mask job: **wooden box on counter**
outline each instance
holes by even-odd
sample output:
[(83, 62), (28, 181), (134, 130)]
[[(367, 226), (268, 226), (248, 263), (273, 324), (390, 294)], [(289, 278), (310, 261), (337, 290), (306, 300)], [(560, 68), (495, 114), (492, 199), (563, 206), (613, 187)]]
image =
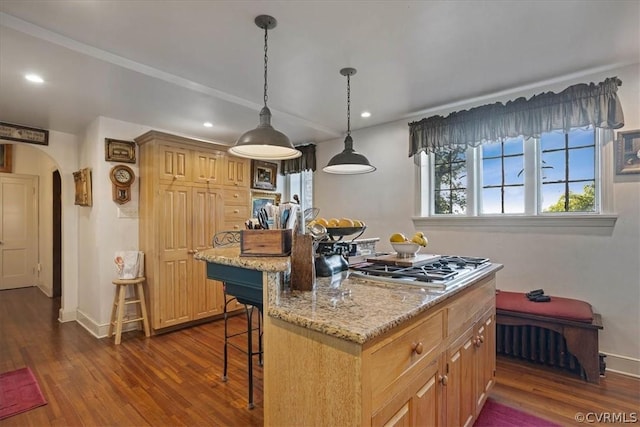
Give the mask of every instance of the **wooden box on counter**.
[(274, 230), (241, 230), (240, 242), (241, 256), (263, 256), (267, 257), (272, 256), (290, 256), (292, 247), (292, 229), (278, 229)]

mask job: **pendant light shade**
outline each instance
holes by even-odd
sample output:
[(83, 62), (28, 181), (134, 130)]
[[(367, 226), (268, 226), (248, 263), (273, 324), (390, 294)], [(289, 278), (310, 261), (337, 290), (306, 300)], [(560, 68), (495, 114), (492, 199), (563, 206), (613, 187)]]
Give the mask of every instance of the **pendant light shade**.
[(255, 18), (255, 24), (260, 28), (264, 29), (265, 33), (264, 56), (264, 106), (260, 113), (260, 121), (258, 126), (254, 129), (246, 132), (239, 137), (234, 146), (229, 149), (229, 153), (241, 157), (262, 160), (278, 160), (293, 159), (301, 156), (301, 152), (295, 148), (287, 136), (273, 128), (271, 124), (271, 113), (267, 105), (267, 64), (268, 60), (267, 51), (268, 30), (276, 27), (277, 23), (276, 19), (267, 15), (261, 15)]
[(362, 174), (375, 171), (376, 169), (363, 154), (357, 153), (353, 148), (353, 140), (350, 134), (350, 77), (358, 71), (353, 68), (344, 68), (340, 70), (340, 74), (347, 77), (347, 135), (344, 142), (344, 150), (340, 153), (332, 157), (328, 164), (323, 169), (324, 172), (335, 174), (344, 174), (348, 175), (355, 174)]

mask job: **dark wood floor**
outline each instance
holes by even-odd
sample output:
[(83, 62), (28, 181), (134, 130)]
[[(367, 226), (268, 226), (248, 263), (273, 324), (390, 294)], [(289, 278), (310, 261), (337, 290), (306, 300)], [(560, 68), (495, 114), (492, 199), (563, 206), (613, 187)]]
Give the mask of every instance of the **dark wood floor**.
[[(48, 402), (45, 406), (9, 418), (0, 422), (4, 426), (41, 426), (54, 425), (77, 426), (262, 426), (262, 369), (256, 366), (255, 409), (247, 410), (245, 355), (235, 350), (230, 350), (229, 382), (222, 382), (222, 322), (214, 322), (147, 339), (139, 332), (129, 332), (123, 335), (122, 345), (115, 346), (112, 339), (97, 339), (75, 322), (61, 324), (57, 321), (58, 301), (49, 299), (36, 288), (0, 291), (0, 373), (28, 366), (33, 370)], [(577, 412), (637, 412), (640, 405), (640, 380), (609, 373), (598, 387), (570, 377), (553, 375), (549, 371), (501, 359), (498, 363), (497, 382), (491, 396), (495, 400), (565, 425), (580, 425), (573, 420)], [(243, 328), (241, 317), (232, 321), (235, 328)]]

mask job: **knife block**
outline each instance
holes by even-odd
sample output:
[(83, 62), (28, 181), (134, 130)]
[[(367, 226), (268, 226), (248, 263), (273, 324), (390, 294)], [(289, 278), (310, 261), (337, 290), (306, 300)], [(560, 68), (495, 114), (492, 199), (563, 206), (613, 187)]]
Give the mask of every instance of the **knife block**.
[(315, 271), (314, 257), (313, 236), (305, 234), (295, 234), (291, 254), (291, 268), (290, 285), (292, 290), (307, 291), (312, 291), (315, 287), (315, 280), (316, 276)]

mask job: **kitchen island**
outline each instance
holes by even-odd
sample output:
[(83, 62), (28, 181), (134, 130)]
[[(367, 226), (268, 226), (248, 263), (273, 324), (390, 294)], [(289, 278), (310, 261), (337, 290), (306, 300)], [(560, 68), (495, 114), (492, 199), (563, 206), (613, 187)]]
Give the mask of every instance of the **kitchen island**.
[(196, 258), (210, 263), (262, 271), (264, 322), (264, 425), (379, 425), (392, 424), (464, 425), (473, 422), (480, 411), (495, 375), (495, 273), (503, 266), (492, 264), (448, 289), (435, 289), (348, 277), (348, 272), (316, 280), (316, 290), (307, 292), (290, 291), (283, 286), (283, 276), (290, 266), (288, 258), (264, 258), (240, 257), (238, 247), (206, 250), (197, 254)]

